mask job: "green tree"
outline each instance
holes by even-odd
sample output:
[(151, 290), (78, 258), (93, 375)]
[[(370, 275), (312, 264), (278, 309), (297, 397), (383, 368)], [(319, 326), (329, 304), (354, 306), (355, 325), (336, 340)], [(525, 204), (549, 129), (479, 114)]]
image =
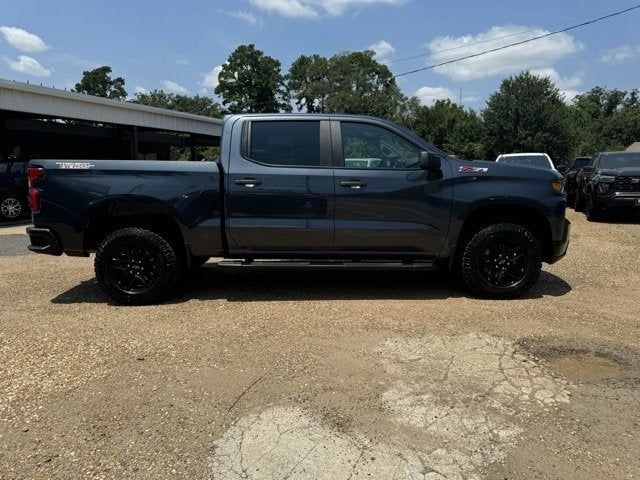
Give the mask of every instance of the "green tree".
[(576, 141), (576, 153), (581, 154), (591, 154), (607, 150), (621, 150), (640, 138), (640, 103), (638, 89), (628, 92), (615, 89), (609, 90), (598, 86), (589, 91), (576, 97), (570, 109), (574, 134)]
[(136, 93), (135, 98), (131, 101), (134, 103), (157, 107), (216, 118), (222, 117), (222, 110), (219, 104), (209, 97), (197, 95), (192, 96), (167, 93), (161, 90), (155, 90), (145, 93)]
[(483, 114), (485, 128), (487, 153), (492, 157), (502, 153), (533, 151), (546, 152), (558, 162), (566, 160), (573, 151), (573, 144), (569, 109), (558, 89), (549, 78), (536, 76), (527, 71), (515, 76), (503, 80), (499, 91), (491, 95)]
[(325, 107), (325, 103), (329, 89), (329, 64), (326, 58), (316, 54), (309, 56), (302, 55), (291, 64), (287, 78), (287, 85), (293, 99), (294, 99), (299, 111), (304, 110), (309, 113), (322, 113), (326, 111)]
[(484, 130), (482, 119), (475, 111), (469, 110), (448, 100), (437, 100), (432, 106), (418, 106), (411, 128), (419, 135), (438, 146), (447, 152), (462, 158), (474, 159), (483, 158), (484, 154), (483, 134)]
[(84, 71), (82, 79), (77, 83), (72, 91), (80, 93), (119, 100), (126, 100), (127, 94), (124, 88), (125, 80), (121, 77), (111, 78), (112, 68), (108, 66), (103, 66), (89, 71)]
[(326, 112), (368, 115), (396, 120), (402, 117), (404, 104), (407, 100), (398, 87), (389, 68), (374, 59), (374, 52), (369, 51), (338, 54), (328, 59), (328, 90), (325, 103)]
[(282, 111), (291, 111), (284, 77), (281, 73), (281, 65), (279, 61), (256, 49), (254, 44), (239, 46), (232, 52), (219, 75), (219, 83), (214, 92), (222, 96), (224, 105), (233, 113), (266, 113)]

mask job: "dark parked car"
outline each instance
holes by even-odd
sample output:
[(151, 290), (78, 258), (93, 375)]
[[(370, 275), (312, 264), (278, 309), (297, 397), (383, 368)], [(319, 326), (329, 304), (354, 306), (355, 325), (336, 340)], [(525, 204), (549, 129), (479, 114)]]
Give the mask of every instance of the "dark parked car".
[(567, 197), (567, 202), (568, 206), (574, 206), (577, 184), (576, 179), (577, 181), (578, 172), (584, 167), (590, 164), (592, 157), (577, 157), (572, 160), (562, 172), (564, 176), (563, 183), (563, 187)]
[(10, 161), (0, 161), (0, 221), (7, 221), (16, 220), (24, 216), (28, 213), (27, 193), (27, 179), (26, 172), (27, 164), (23, 161), (12, 160)]
[(458, 271), (468, 287), (479, 295), (507, 299), (524, 294), (536, 281), (543, 262), (553, 263), (566, 255), (570, 224), (565, 218), (566, 202), (559, 173), (550, 169), (531, 169), (491, 162), (455, 160), (404, 128), (383, 120), (360, 116), (287, 114), (283, 115), (235, 115), (225, 118), (219, 162), (99, 161), (32, 160), (29, 170), (30, 192), (34, 227), (28, 228), (32, 252), (86, 256), (95, 251), (95, 273), (100, 286), (118, 302), (134, 304), (162, 301), (185, 272), (212, 257), (227, 257), (217, 268), (279, 267), (435, 270), (438, 266)]
[(611, 209), (628, 208), (640, 213), (640, 152), (605, 152), (595, 156), (589, 164), (581, 169), (577, 177), (577, 189), (575, 203), (576, 210), (585, 212), (589, 220), (596, 220)]

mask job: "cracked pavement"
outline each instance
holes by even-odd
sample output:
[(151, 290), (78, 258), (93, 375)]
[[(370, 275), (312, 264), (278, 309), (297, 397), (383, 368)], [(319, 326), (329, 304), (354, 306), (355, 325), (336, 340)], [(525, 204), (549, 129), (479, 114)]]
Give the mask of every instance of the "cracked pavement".
[(485, 334), (471, 333), (455, 337), (397, 338), (385, 340), (379, 353), (391, 387), (382, 394), (380, 400), (395, 423), (415, 427), (417, 436), (409, 443), (390, 435), (384, 443), (371, 441), (354, 426), (349, 434), (330, 427), (315, 419), (312, 413), (297, 407), (274, 407), (239, 420), (215, 443), (216, 452), (211, 461), (213, 478), (228, 479), (298, 479), (363, 477), (405, 479), (479, 479), (485, 467), (504, 460), (509, 450), (526, 431), (526, 423), (535, 415), (569, 402), (571, 384), (565, 380), (553, 377), (547, 370), (509, 341)]

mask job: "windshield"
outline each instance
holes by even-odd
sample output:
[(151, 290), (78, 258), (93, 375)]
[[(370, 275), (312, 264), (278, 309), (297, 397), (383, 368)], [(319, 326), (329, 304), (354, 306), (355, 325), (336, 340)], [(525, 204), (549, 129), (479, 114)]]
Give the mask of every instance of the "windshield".
[(498, 162), (500, 163), (522, 165), (534, 167), (539, 168), (550, 168), (549, 162), (545, 156), (541, 155), (519, 155), (515, 156), (499, 157)]
[(590, 164), (591, 159), (587, 157), (583, 158), (579, 158), (575, 159), (571, 167), (571, 170), (578, 170)]
[(636, 153), (625, 153), (606, 155), (601, 156), (599, 162), (599, 168), (606, 169), (634, 168), (632, 167), (640, 168), (640, 152)]

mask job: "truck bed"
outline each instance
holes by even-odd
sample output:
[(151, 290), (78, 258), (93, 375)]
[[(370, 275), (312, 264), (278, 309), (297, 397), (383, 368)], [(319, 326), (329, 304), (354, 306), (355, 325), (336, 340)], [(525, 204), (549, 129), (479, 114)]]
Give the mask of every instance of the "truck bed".
[(45, 169), (44, 177), (38, 183), (42, 205), (41, 212), (33, 215), (38, 227), (51, 228), (64, 239), (63, 252), (73, 255), (83, 255), (96, 249), (86, 232), (99, 227), (101, 219), (135, 214), (160, 221), (173, 221), (180, 230), (193, 255), (214, 255), (222, 252), (222, 202), (220, 166), (213, 162), (110, 160), (33, 160), (29, 166), (39, 166)]

